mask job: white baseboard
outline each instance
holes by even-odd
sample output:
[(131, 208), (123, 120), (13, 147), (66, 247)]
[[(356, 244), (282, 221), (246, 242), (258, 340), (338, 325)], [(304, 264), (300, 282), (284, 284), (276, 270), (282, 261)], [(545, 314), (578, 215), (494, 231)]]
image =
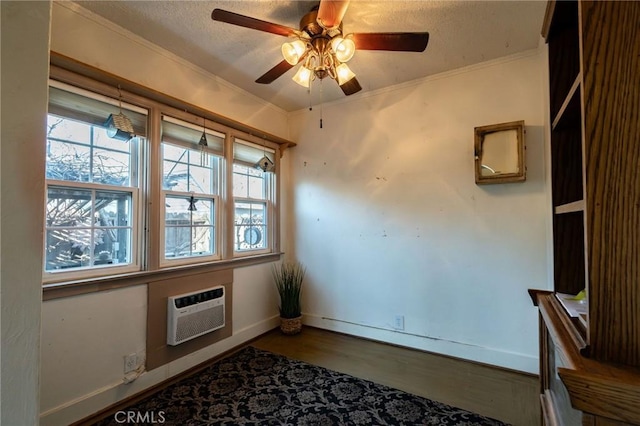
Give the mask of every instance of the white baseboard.
[(40, 426), (56, 426), (73, 423), (91, 415), (109, 406), (134, 395), (160, 383), (165, 380), (238, 346), (279, 326), (279, 317), (275, 316), (240, 330), (235, 330), (231, 337), (195, 352), (151, 371), (145, 372), (137, 379), (128, 385), (121, 382), (108, 385), (93, 392), (44, 412), (40, 416)]
[(522, 354), (501, 351), (494, 349), (441, 339), (437, 339), (408, 333), (401, 331), (367, 326), (350, 322), (303, 313), (303, 323), (315, 327), (391, 344), (417, 349), (462, 359), (538, 375), (539, 365), (538, 358)]

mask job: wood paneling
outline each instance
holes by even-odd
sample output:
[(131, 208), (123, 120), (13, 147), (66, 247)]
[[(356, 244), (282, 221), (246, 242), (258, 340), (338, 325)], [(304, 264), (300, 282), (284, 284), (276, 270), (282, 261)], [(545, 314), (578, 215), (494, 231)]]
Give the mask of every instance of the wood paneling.
[[(556, 370), (569, 394), (571, 405), (576, 409), (612, 420), (640, 424), (640, 369), (632, 367), (601, 362), (584, 356), (580, 351), (583, 343), (554, 295), (541, 292), (537, 297), (544, 328), (541, 334), (542, 338), (551, 337), (545, 345), (545, 352), (541, 355), (547, 360), (551, 359), (556, 364), (546, 363), (543, 371), (548, 382), (552, 380), (549, 376), (555, 375)], [(556, 397), (556, 413), (568, 409), (567, 404), (559, 404)], [(547, 384), (545, 388), (553, 388)]]
[[(584, 199), (582, 173), (583, 169), (582, 158), (582, 142), (580, 126), (580, 118), (569, 121), (568, 117), (562, 117), (564, 118), (558, 127), (552, 131), (551, 150), (552, 194), (553, 205), (558, 206), (577, 201)], [(579, 94), (572, 99), (580, 100)]]
[(640, 1), (602, 2), (582, 2), (583, 48), (584, 85), (584, 132), (587, 186), (586, 190), (587, 238), (590, 287), (590, 316), (591, 352), (593, 357), (600, 360), (640, 366)]
[(153, 271), (146, 271), (99, 278), (74, 282), (67, 282), (61, 285), (55, 284), (45, 285), (43, 289), (43, 301), (80, 295), (95, 292), (110, 290), (164, 280), (180, 278), (183, 282), (188, 281), (190, 276), (216, 272), (222, 270), (278, 261), (282, 254), (278, 252), (246, 257), (236, 258), (226, 261), (220, 261), (197, 265), (190, 265)]
[[(148, 306), (147, 319), (146, 370), (151, 370), (226, 338), (232, 336), (232, 295), (233, 269), (223, 270), (185, 277), (162, 280), (150, 283), (148, 287)], [(176, 346), (170, 346), (166, 345), (167, 335), (167, 297), (205, 289), (221, 285), (225, 286), (225, 326), (222, 328)]]
[(585, 255), (584, 232), (584, 215), (582, 211), (556, 215), (554, 217), (554, 276), (555, 290), (562, 293), (572, 294), (576, 294), (585, 288)]
[(559, 1), (550, 3), (554, 10), (547, 39), (549, 43), (549, 62), (554, 66), (554, 72), (549, 74), (550, 102), (550, 119), (554, 120), (561, 108), (567, 95), (580, 72), (580, 58), (578, 49), (567, 49), (566, 46), (577, 46), (579, 39), (579, 29), (577, 24), (578, 10), (577, 3), (569, 1)]
[(588, 315), (584, 323), (568, 316), (553, 294), (541, 292), (534, 296), (542, 317), (540, 341), (542, 401), (548, 423), (554, 423), (554, 416), (560, 424), (607, 425), (640, 424), (640, 1), (550, 1), (542, 30), (549, 45), (550, 101), (553, 209), (554, 213), (554, 291), (574, 294), (585, 288), (588, 295)]
[(123, 91), (127, 91), (138, 95), (184, 111), (188, 110), (201, 117), (205, 117), (209, 120), (237, 130), (244, 133), (262, 138), (280, 145), (282, 152), (289, 147), (296, 147), (296, 143), (249, 126), (213, 112), (205, 110), (200, 107), (184, 102), (173, 97), (137, 83), (112, 74), (103, 70), (81, 62), (57, 52), (50, 51), (50, 61), (52, 66), (61, 68), (109, 85), (113, 88), (113, 94), (107, 95), (117, 99), (117, 93), (114, 88), (121, 87)]

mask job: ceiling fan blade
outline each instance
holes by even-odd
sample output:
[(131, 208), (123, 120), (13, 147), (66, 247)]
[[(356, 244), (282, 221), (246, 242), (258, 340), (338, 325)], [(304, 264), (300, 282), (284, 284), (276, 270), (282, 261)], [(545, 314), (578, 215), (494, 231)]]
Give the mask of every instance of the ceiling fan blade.
[[(287, 60), (283, 60), (256, 80), (256, 83), (265, 84), (269, 84), (274, 81), (296, 65), (291, 65)], [(297, 63), (302, 62), (310, 52), (306, 51), (299, 59)]]
[(350, 1), (351, 0), (321, 0), (319, 6), (317, 17), (318, 24), (327, 29), (333, 29), (338, 28), (345, 14)]
[(283, 36), (289, 36), (297, 33), (297, 31), (293, 28), (257, 19), (220, 9), (214, 9), (211, 16), (213, 20), (227, 23), (256, 30)]
[(425, 50), (429, 39), (429, 32), (420, 32), (418, 33), (356, 33), (352, 34), (352, 38), (355, 44), (357, 50), (374, 50), (421, 52)]
[(256, 80), (255, 83), (266, 84), (270, 84), (289, 70), (295, 66), (289, 64), (285, 59), (278, 64)]
[(340, 86), (340, 87), (344, 93), (344, 94), (348, 96), (353, 94), (356, 93), (362, 89), (362, 88), (356, 78), (355, 77), (344, 83)]

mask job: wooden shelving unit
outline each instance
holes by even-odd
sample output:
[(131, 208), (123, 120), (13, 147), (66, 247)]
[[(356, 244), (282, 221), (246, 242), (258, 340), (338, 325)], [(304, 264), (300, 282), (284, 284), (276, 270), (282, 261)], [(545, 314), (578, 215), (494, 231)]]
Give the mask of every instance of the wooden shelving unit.
[(542, 34), (548, 44), (551, 135), (550, 139), (553, 213), (554, 292), (576, 294), (585, 288), (589, 297), (587, 319), (571, 318), (552, 292), (531, 291), (532, 298), (540, 310), (541, 401), (545, 424), (588, 425), (640, 424), (640, 2), (570, 1), (549, 1)]
[(581, 75), (578, 74), (565, 99), (553, 121), (552, 126), (552, 130), (556, 130), (562, 122), (576, 123), (580, 118), (580, 91), (579, 93), (581, 79)]
[(561, 205), (555, 207), (555, 215), (570, 213), (579, 212), (583, 212), (585, 204), (583, 199), (577, 201)]

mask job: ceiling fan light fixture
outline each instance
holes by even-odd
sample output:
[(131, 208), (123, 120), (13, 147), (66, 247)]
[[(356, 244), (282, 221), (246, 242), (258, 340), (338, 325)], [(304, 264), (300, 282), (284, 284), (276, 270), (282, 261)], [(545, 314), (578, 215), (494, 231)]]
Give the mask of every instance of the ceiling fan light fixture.
[(288, 63), (292, 65), (296, 65), (306, 50), (306, 44), (301, 40), (294, 40), (296, 41), (284, 43), (281, 48), (282, 54), (284, 58)]
[(355, 77), (355, 75), (345, 63), (342, 63), (336, 67), (336, 77), (339, 85), (342, 85), (349, 81)]
[(429, 39), (429, 32), (376, 32), (343, 34), (343, 19), (350, 0), (320, 0), (318, 4), (301, 18), (298, 29), (215, 8), (211, 19), (234, 25), (281, 36), (288, 37), (287, 43), (281, 44), (281, 53), (285, 58), (255, 81), (260, 84), (269, 84), (297, 65), (300, 66), (292, 80), (309, 90), (312, 81), (325, 79), (329, 77), (337, 82), (346, 97), (363, 89), (354, 74), (345, 64), (354, 56), (356, 50), (412, 52), (421, 52), (425, 50)]
[(335, 54), (336, 58), (339, 61), (344, 63), (350, 60), (354, 56), (355, 52), (355, 44), (353, 40), (349, 38), (344, 38), (339, 36), (335, 36), (331, 41), (331, 47)]
[(292, 78), (292, 80), (296, 82), (298, 84), (306, 88), (309, 88), (310, 82), (312, 75), (312, 71), (305, 67), (306, 66), (301, 66), (296, 73)]

